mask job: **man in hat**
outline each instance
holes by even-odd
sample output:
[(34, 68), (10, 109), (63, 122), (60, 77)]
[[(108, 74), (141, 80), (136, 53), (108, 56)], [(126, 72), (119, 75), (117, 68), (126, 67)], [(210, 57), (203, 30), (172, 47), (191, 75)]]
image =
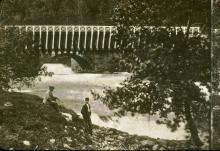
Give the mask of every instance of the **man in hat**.
[(54, 86), (49, 86), (49, 90), (45, 99), (46, 99), (47, 102), (58, 112), (59, 112), (58, 103), (57, 105), (56, 100), (59, 100), (59, 98), (58, 98), (53, 95)]
[(86, 132), (87, 132), (92, 135), (92, 124), (90, 116), (91, 118), (91, 108), (89, 102), (89, 98), (85, 98), (85, 103), (82, 108), (81, 111), (81, 113), (83, 117), (85, 124), (85, 128)]

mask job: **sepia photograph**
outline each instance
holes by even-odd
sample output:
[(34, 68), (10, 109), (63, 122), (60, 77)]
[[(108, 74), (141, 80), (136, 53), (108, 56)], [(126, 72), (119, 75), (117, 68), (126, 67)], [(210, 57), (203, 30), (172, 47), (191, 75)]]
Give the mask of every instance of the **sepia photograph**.
[(220, 149), (220, 71), (219, 35), (220, 31), (220, 0), (214, 0), (0, 0), (0, 149), (5, 150), (205, 150)]

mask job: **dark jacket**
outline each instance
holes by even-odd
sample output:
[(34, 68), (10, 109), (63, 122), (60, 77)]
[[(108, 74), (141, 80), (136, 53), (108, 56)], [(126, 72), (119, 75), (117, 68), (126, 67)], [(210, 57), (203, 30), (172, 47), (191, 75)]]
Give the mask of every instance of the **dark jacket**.
[(84, 104), (81, 110), (81, 115), (82, 113), (83, 117), (87, 118), (85, 117), (90, 117), (91, 115), (91, 108), (89, 104), (90, 109), (90, 113), (88, 107), (86, 104)]

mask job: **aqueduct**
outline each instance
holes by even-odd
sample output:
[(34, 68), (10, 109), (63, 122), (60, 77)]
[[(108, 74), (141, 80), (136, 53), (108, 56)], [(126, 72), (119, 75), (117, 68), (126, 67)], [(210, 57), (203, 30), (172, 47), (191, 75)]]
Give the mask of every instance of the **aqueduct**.
[[(113, 36), (113, 33), (118, 31), (115, 26), (104, 26), (92, 25), (88, 26), (84, 25), (30, 25), (17, 25), (11, 26), (5, 26), (6, 30), (13, 27), (18, 28), (20, 33), (27, 33), (32, 41), (33, 42), (25, 44), (25, 49), (31, 48), (40, 52), (41, 56), (49, 55), (50, 56), (56, 56), (66, 54), (70, 56), (81, 54), (80, 52), (91, 52), (97, 55), (101, 52), (110, 52), (117, 49), (117, 43)], [(144, 41), (147, 39), (142, 39), (139, 36), (136, 41), (132, 43), (132, 47), (138, 47)], [(191, 35), (195, 33), (200, 33), (200, 27), (191, 27), (189, 33)], [(185, 27), (174, 27), (174, 31), (177, 35), (177, 31), (182, 30), (185, 34), (188, 28), (184, 26)], [(132, 27), (134, 33), (140, 32), (140, 28)], [(109, 59), (105, 55), (103, 60)], [(154, 27), (149, 27), (150, 31)], [(100, 56), (96, 58), (101, 58)]]
[[(114, 26), (79, 26), (73, 25), (75, 26), (69, 25), (23, 25), (25, 26), (20, 25), (16, 25), (14, 26), (5, 26), (5, 29), (12, 27), (20, 28), (19, 29), (20, 32), (25, 32), (30, 34), (32, 38), (34, 43), (33, 42), (32, 47), (36, 47), (33, 44), (38, 42), (39, 44), (37, 49), (42, 49), (40, 50), (48, 51), (52, 50), (56, 53), (70, 52), (70, 54), (74, 50), (105, 50), (116, 49), (116, 42), (112, 37), (112, 33), (116, 31), (116, 27)], [(200, 28), (198, 27), (191, 27), (190, 30), (190, 34), (192, 34), (196, 32), (200, 32)], [(175, 29), (176, 33), (181, 29), (183, 30), (183, 33), (186, 33), (187, 27), (176, 27)], [(139, 28), (133, 27), (134, 32), (139, 32)], [(142, 39), (140, 37), (137, 42), (137, 46), (138, 44), (139, 46)], [(26, 45), (26, 49), (31, 46)], [(154, 27), (150, 27), (151, 29)]]

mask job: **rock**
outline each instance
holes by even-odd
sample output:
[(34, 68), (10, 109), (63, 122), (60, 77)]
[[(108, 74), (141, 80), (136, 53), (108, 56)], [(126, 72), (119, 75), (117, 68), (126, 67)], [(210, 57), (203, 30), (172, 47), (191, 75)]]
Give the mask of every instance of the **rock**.
[(144, 140), (140, 142), (142, 146), (147, 146), (145, 145), (150, 146), (151, 146), (151, 147), (155, 145), (155, 142), (154, 142), (150, 140)]
[(121, 136), (125, 136), (124, 137), (128, 136), (128, 133), (122, 133)]
[(5, 136), (5, 139), (9, 141), (14, 141), (18, 140), (18, 136), (14, 135), (9, 135)]
[(124, 138), (124, 137), (119, 135), (118, 138), (119, 140), (123, 140)]
[(87, 150), (87, 148), (88, 147), (84, 146), (83, 145), (82, 150)]
[(38, 147), (38, 144), (34, 149), (35, 151)]
[(106, 146), (102, 149), (106, 150), (110, 150), (112, 149), (108, 146)]
[(72, 141), (71, 137), (66, 137), (66, 139), (68, 142), (72, 142)]
[(95, 146), (89, 145), (85, 148), (88, 150), (92, 150), (94, 147)]
[(9, 102), (5, 102), (4, 105), (5, 107), (9, 107), (14, 105), (12, 103), (8, 101)]
[(72, 150), (74, 149), (67, 144), (63, 144), (63, 148), (64, 147), (68, 149)]
[(23, 140), (23, 144), (27, 146), (30, 146), (31, 145), (30, 142), (25, 140), (24, 142)]
[(160, 147), (159, 150), (166, 150), (166, 148), (162, 147)]
[(120, 143), (122, 141), (118, 140), (115, 140), (116, 143)]
[(114, 140), (114, 138), (106, 138), (106, 141), (113, 142)]
[(61, 113), (67, 121), (72, 121), (72, 115), (68, 113), (65, 113), (61, 112)]
[(106, 140), (102, 143), (103, 148), (104, 147), (108, 145), (106, 144), (108, 144)]
[(115, 132), (112, 131), (108, 131), (108, 135), (111, 135)]
[(157, 144), (153, 146), (152, 149), (153, 150), (158, 150), (160, 146)]
[(51, 139), (48, 141), (52, 144), (56, 143), (55, 142), (55, 139)]

